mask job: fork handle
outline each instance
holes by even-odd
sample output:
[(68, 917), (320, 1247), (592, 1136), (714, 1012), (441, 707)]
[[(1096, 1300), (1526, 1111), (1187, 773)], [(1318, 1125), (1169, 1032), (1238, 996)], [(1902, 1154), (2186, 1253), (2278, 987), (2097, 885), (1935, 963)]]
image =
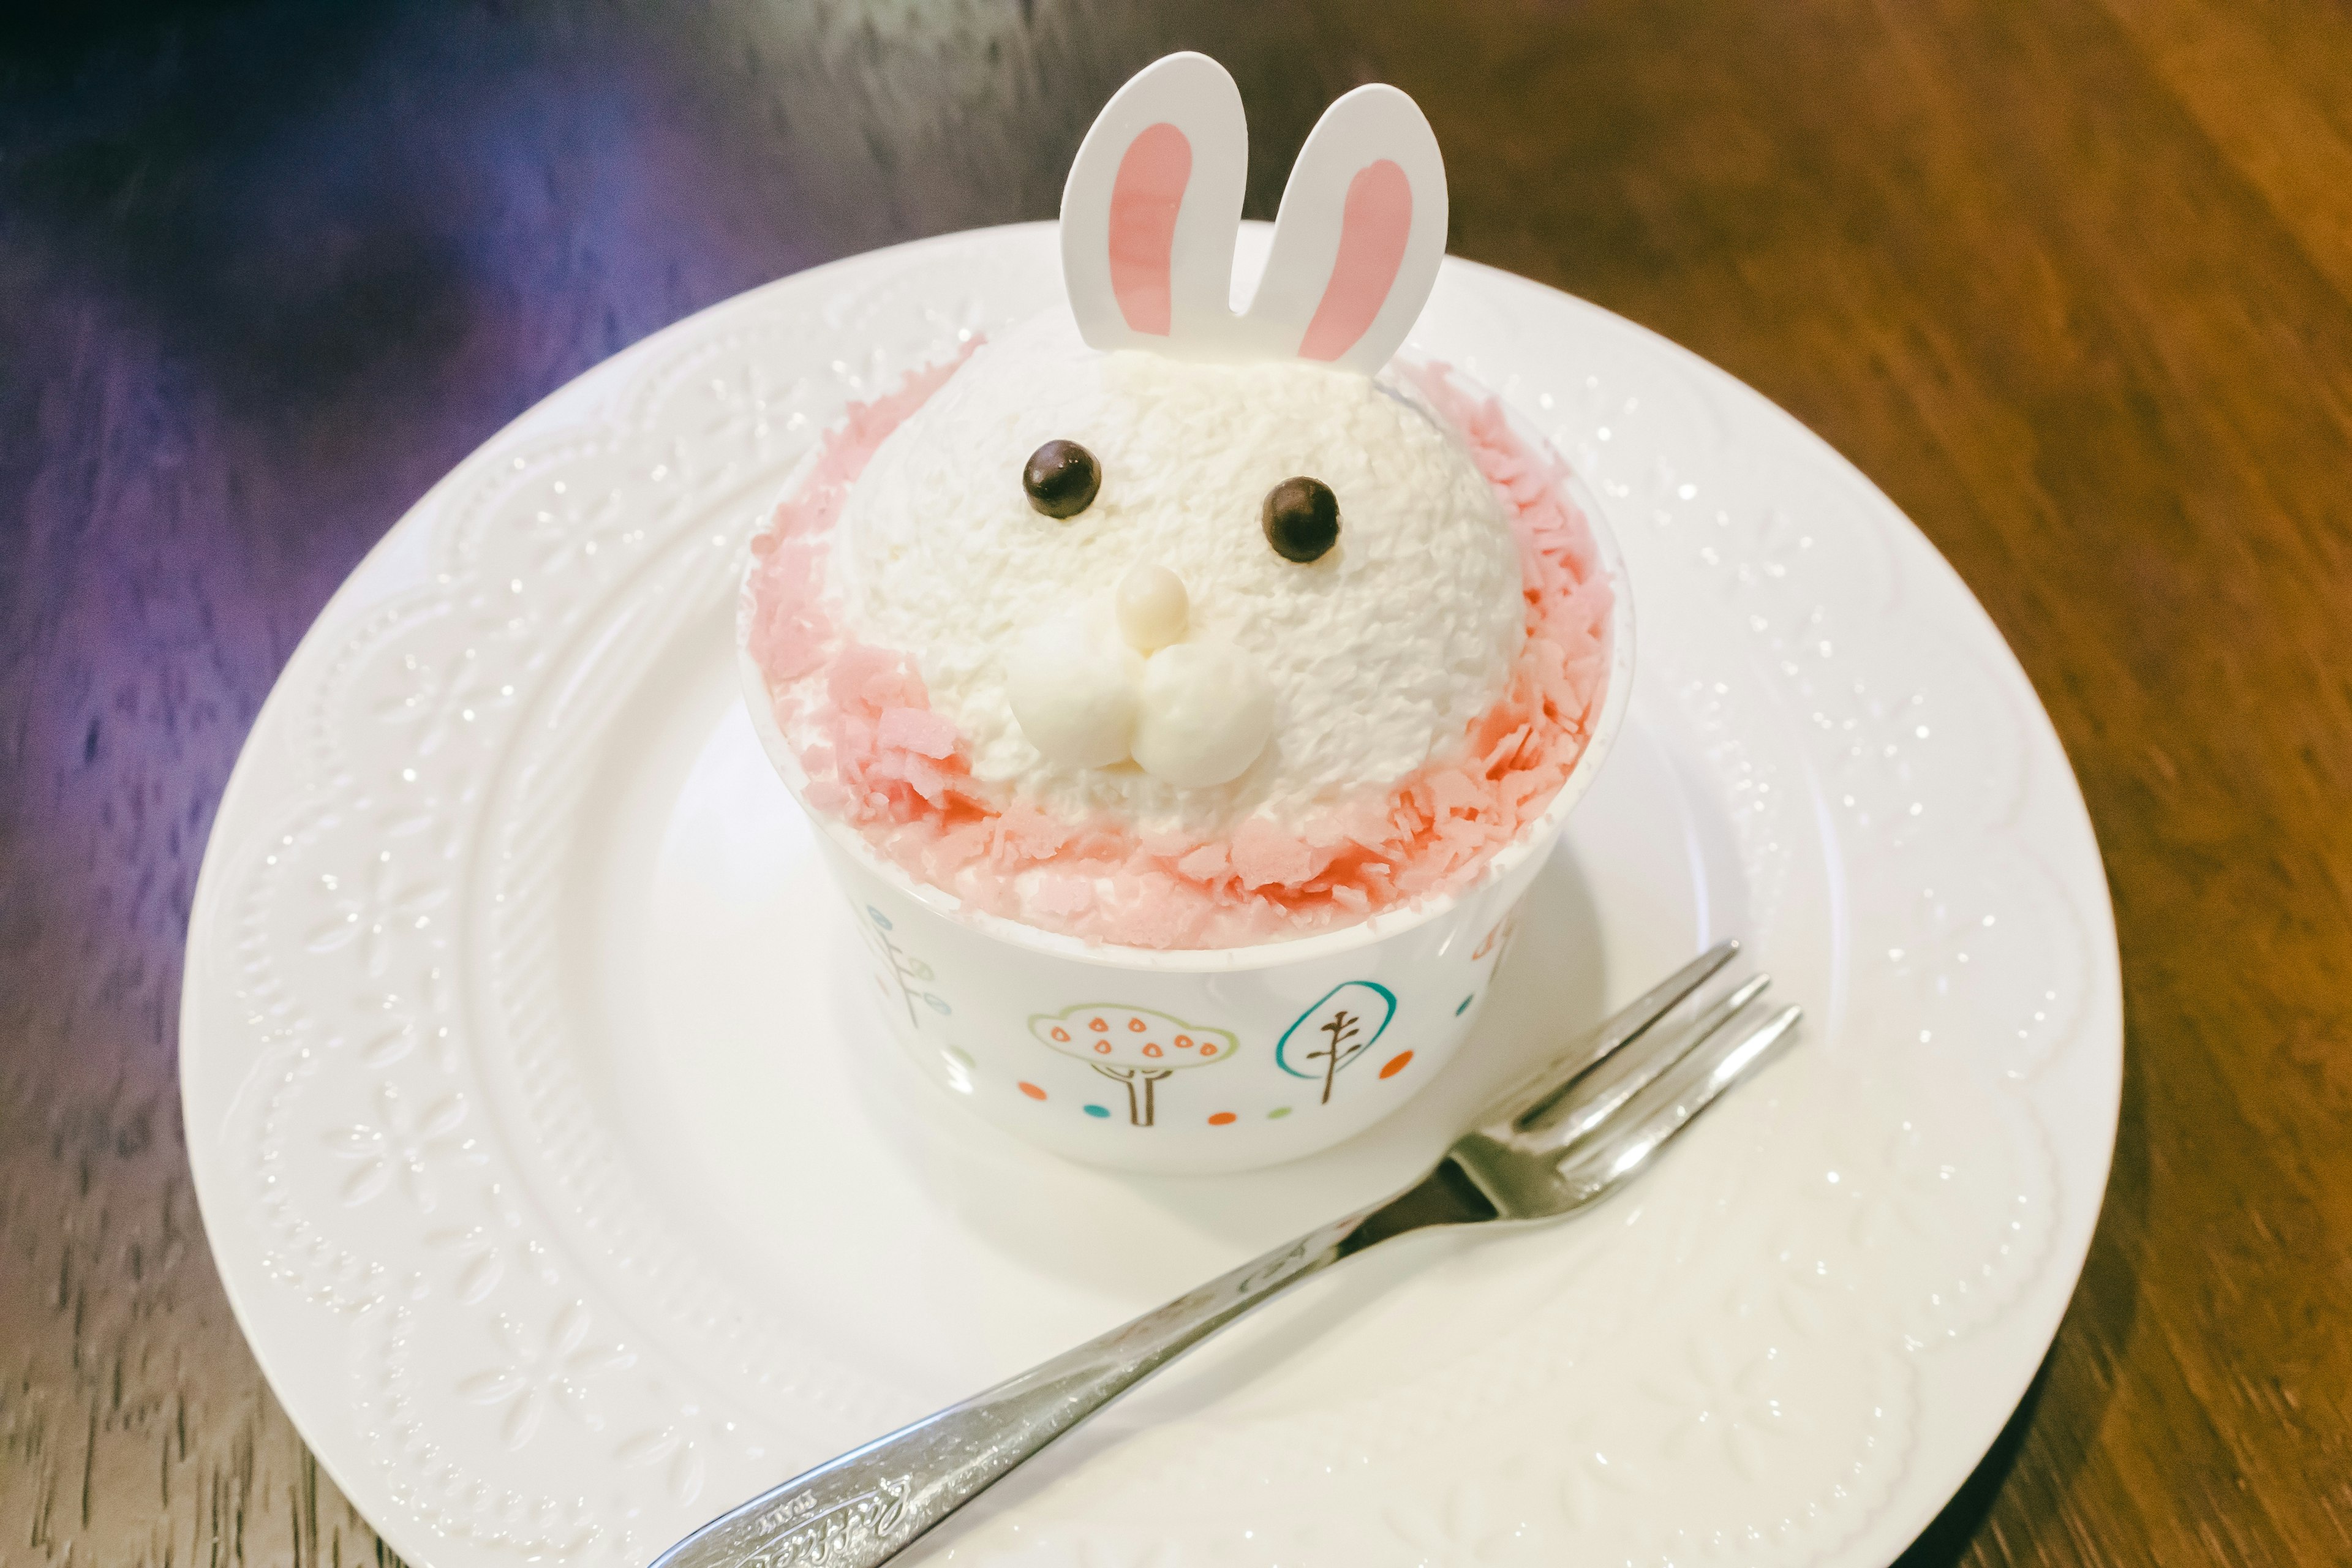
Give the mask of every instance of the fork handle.
[(653, 1568), (782, 1568), (821, 1563), (826, 1568), (868, 1568), (884, 1561), (1127, 1389), (1262, 1302), (1300, 1280), (1381, 1240), (1423, 1226), (1486, 1217), (1463, 1209), (1461, 1194), (1425, 1179), (1395, 1198), (1344, 1217), (1272, 1251), (1145, 1315), (983, 1392), (789, 1480), (699, 1529), (656, 1559)]

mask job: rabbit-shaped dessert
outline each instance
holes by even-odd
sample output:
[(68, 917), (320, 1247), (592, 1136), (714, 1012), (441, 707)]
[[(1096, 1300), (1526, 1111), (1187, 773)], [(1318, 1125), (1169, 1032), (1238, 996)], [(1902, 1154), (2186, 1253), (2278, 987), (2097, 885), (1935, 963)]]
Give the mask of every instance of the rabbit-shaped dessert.
[(1392, 360), (1438, 276), (1446, 222), (1444, 168), (1431, 131), (1411, 100), (1391, 87), (1360, 88), (1326, 111), (1292, 169), (1262, 279), (1245, 310), (1230, 306), (1246, 148), (1242, 107), (1231, 78), (1204, 56), (1172, 55), (1115, 95), (1084, 141), (1065, 192), (1060, 242), (1069, 310), (1049, 310), (849, 414), (753, 542), (741, 631), (769, 742), (809, 805), (907, 871), (981, 913), (1136, 946), (1211, 946), (1322, 929), (1475, 881), (1489, 857), (1542, 816), (1585, 747), (1608, 663), (1610, 589), (1584, 520), (1559, 490), (1560, 466), (1437, 367)]
[(1264, 277), (1246, 311), (1228, 305), (1246, 157), (1239, 92), (1215, 61), (1188, 53), (1164, 58), (1129, 82), (1101, 112), (1076, 157), (1063, 200), (1061, 251), (1071, 313), (1051, 312), (985, 344), (879, 447), (845, 502), (835, 577), (853, 623), (873, 643), (918, 652), (930, 707), (954, 722), (973, 775), (1067, 819), (1105, 813), (1142, 827), (1217, 834), (1256, 814), (1285, 822), (1391, 784), (1463, 742), (1505, 687), (1527, 628), (1519, 551), (1498, 500), (1462, 439), (1401, 380), (1377, 379), (1418, 315), (1442, 261), (1447, 205), (1435, 138), (1410, 98), (1387, 86), (1360, 88), (1329, 108), (1293, 166)]
[[(1431, 130), (1403, 93), (1368, 86), (1335, 102), (1294, 165), (1255, 294), (1233, 307), (1246, 140), (1238, 90), (1213, 61), (1180, 54), (1150, 67), (1112, 98), (1082, 143), (1066, 190), (1058, 241), (1068, 308), (1052, 308), (851, 404), (814, 445), (751, 545), (738, 621), (740, 668), (757, 738), (801, 803), (876, 954), (890, 1026), (951, 1095), (1014, 1132), (1078, 1157), (1148, 1169), (1240, 1169), (1314, 1151), (1366, 1126), (1441, 1068), (1470, 1026), (1513, 916), (1622, 713), (1630, 661), (1613, 550), (1556, 456), (1443, 364), (1396, 355), (1439, 277), (1446, 217), (1444, 171)], [(954, 241), (899, 266), (972, 298), (1030, 291), (1050, 237), (1034, 229)], [(922, 290), (887, 297), (889, 317), (929, 342), (942, 319)]]

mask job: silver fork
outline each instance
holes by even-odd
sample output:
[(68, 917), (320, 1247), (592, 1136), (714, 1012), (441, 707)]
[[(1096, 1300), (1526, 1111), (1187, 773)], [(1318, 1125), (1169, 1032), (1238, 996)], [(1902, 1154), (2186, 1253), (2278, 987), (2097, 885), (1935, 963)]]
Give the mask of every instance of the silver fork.
[(886, 1560), (1118, 1395), (1247, 1311), (1305, 1278), (1395, 1237), (1428, 1227), (1551, 1219), (1595, 1203), (1633, 1180), (1675, 1134), (1721, 1095), (1778, 1054), (1801, 1015), (1796, 1005), (1772, 1010), (1758, 1002), (1769, 978), (1751, 977), (1675, 1028), (1660, 1026), (1738, 953), (1738, 942), (1727, 941), (1684, 967), (1507, 1095), (1420, 1180), (1391, 1198), (1335, 1221), (1055, 1359), (778, 1486), (699, 1529), (656, 1559), (652, 1568), (868, 1568)]

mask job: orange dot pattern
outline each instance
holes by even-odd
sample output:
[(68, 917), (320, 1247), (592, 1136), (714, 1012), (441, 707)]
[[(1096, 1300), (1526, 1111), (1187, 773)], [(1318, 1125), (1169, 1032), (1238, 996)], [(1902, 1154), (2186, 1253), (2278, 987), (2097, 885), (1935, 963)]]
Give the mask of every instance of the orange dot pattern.
[[(1192, 1054), (1195, 1059), (1205, 1061), (1219, 1057), (1223, 1048), (1215, 1039), (1197, 1039), (1190, 1033), (1179, 1032), (1172, 1037), (1173, 1049)], [(1086, 1018), (1085, 1028), (1096, 1037), (1107, 1037), (1113, 1032), (1110, 1019), (1098, 1014)], [(1165, 1058), (1170, 1048), (1154, 1040), (1147, 1040), (1139, 1047), (1141, 1056), (1152, 1059)], [(1129, 1016), (1125, 1028), (1132, 1034), (1147, 1034), (1151, 1027), (1144, 1017)], [(1110, 1055), (1115, 1047), (1108, 1037), (1097, 1037), (1091, 1047), (1097, 1055)], [(1065, 1027), (1055, 1024), (1048, 1033), (1055, 1043), (1069, 1043), (1071, 1036)]]

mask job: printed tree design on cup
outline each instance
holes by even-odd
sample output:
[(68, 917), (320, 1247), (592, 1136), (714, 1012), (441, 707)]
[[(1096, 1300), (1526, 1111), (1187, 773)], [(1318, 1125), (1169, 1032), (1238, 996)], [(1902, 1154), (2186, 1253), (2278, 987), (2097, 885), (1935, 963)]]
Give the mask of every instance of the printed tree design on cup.
[(1194, 1026), (1157, 1011), (1109, 1004), (1088, 1004), (1071, 1006), (1058, 1014), (1032, 1016), (1031, 1032), (1049, 1047), (1085, 1061), (1101, 1075), (1122, 1083), (1127, 1092), (1130, 1124), (1140, 1128), (1155, 1125), (1155, 1086), (1178, 1069), (1224, 1061), (1237, 1053), (1238, 1038), (1230, 1031)]
[(1328, 1104), (1339, 1072), (1365, 1053), (1388, 1027), (1398, 1005), (1392, 992), (1372, 981), (1349, 981), (1335, 988), (1298, 1017), (1285, 1032), (1276, 1047), (1276, 1064), (1292, 1076), (1321, 1082), (1320, 1103)]
[(929, 963), (905, 951), (895, 938), (895, 923), (880, 910), (868, 904), (864, 909), (869, 923), (862, 923), (868, 943), (880, 960), (889, 980), (877, 979), (887, 1003), (895, 994), (907, 1009), (910, 1026), (919, 1027), (921, 1021), (918, 1003), (942, 1016), (952, 1014), (950, 1003), (936, 993), (921, 988), (937, 979)]
[(1474, 963), (1508, 943), (1517, 929), (1520, 910), (1515, 910), (1492, 926), (1471, 954)]

